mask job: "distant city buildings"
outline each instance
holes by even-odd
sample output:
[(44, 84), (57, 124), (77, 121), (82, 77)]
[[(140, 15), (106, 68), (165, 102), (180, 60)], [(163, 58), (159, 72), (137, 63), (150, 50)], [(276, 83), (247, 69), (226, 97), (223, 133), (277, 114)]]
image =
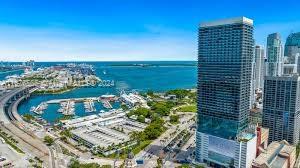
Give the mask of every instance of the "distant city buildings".
[(263, 84), (264, 78), (265, 72), (264, 74), (265, 68), (264, 69), (265, 63), (265, 52), (263, 47), (258, 45), (255, 46), (254, 55), (254, 71), (255, 89), (262, 88), (263, 88)]
[(264, 89), (263, 112), (263, 121), (262, 126), (270, 129), (269, 142), (276, 141), (286, 140), (292, 144), (297, 144), (299, 140), (300, 124), (300, 79), (298, 75), (293, 76), (267, 77), (266, 76)]
[(281, 38), (279, 34), (280, 33), (275, 33), (268, 35), (267, 42), (267, 55), (266, 72), (266, 76), (279, 76), (282, 74), (283, 62), (283, 51), (281, 42)]
[(298, 53), (300, 53), (300, 32), (296, 32), (298, 33), (292, 33), (288, 36), (286, 40), (284, 52), (284, 56), (291, 57), (297, 54)]
[(300, 74), (300, 62), (299, 58), (300, 54), (300, 32), (296, 33), (291, 33), (287, 38), (285, 46), (285, 50), (284, 54), (285, 54), (284, 74)]
[(199, 32), (198, 60), (198, 124), (196, 138), (196, 161), (200, 162), (204, 162), (213, 167), (231, 167), (246, 168), (251, 167), (252, 160), (255, 159), (257, 139), (254, 131), (248, 130), (248, 119), (249, 115), (252, 66), (252, 61), (254, 53), (253, 26), (253, 20), (243, 17), (238, 18), (228, 19), (219, 21), (203, 23), (200, 25)]
[(256, 45), (254, 49), (254, 55), (252, 65), (252, 74), (251, 87), (250, 108), (259, 108), (257, 102), (258, 104), (259, 98), (260, 100), (259, 94), (263, 88), (263, 84), (265, 72), (265, 52), (263, 47), (258, 45)]

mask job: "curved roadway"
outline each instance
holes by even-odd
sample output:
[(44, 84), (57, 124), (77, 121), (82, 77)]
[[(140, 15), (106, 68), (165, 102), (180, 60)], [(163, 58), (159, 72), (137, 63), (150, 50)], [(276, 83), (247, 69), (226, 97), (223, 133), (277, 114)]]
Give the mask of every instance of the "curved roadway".
[[(35, 89), (35, 87), (20, 87), (22, 88), (17, 88), (8, 92), (7, 92), (0, 96), (0, 120), (5, 128), (7, 130), (20, 139), (23, 144), (24, 145), (20, 144), (33, 154), (44, 161), (45, 164), (50, 167), (55, 168), (55, 160), (54, 155), (52, 149), (47, 147), (41, 140), (37, 138), (32, 134), (24, 130), (26, 124), (20, 116), (17, 111), (18, 104), (24, 99), (28, 97), (30, 93), (32, 93)], [(26, 92), (24, 96), (24, 91)]]

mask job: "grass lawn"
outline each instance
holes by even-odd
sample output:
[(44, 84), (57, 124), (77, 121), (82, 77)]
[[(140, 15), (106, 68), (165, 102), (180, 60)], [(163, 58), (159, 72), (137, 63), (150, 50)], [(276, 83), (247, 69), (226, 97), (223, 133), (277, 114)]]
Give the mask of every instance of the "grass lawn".
[(197, 108), (196, 104), (191, 104), (193, 105), (187, 105), (179, 107), (176, 111), (181, 112), (197, 112)]
[(142, 150), (146, 148), (152, 141), (153, 140), (145, 140), (141, 142), (140, 143), (140, 144), (133, 148), (132, 152), (136, 155), (138, 153)]

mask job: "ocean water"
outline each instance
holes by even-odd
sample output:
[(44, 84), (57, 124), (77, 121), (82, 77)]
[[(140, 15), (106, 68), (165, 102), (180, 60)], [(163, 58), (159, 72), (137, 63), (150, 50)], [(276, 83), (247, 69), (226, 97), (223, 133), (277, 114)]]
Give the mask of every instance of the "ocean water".
[[(50, 95), (39, 95), (30, 97), (29, 99), (21, 103), (18, 109), (19, 113), (22, 114), (31, 113), (29, 109), (33, 106), (36, 106), (42, 102), (53, 99), (86, 97), (96, 97), (105, 94), (118, 94), (122, 90), (128, 91), (135, 90), (141, 92), (152, 90), (158, 92), (166, 91), (172, 89), (183, 88), (187, 89), (196, 87), (197, 71), (195, 64), (197, 62), (192, 62), (188, 61), (182, 62), (87, 62), (93, 65), (97, 76), (104, 80), (112, 80), (115, 82), (115, 86), (111, 88), (104, 88), (99, 86), (93, 87), (79, 88), (62, 94)], [(52, 123), (57, 119), (63, 115), (57, 112), (60, 104), (50, 104), (41, 117)], [(76, 110), (75, 112), (76, 116), (84, 116), (96, 113), (85, 113), (82, 102), (78, 104), (76, 104)], [(36, 63), (36, 67), (43, 67), (57, 64), (59, 63)], [(100, 103), (95, 103), (96, 105), (97, 113), (104, 109)], [(152, 66), (128, 66), (133, 64), (149, 64)], [(118, 102), (112, 105), (118, 107)]]
[(8, 76), (15, 75), (19, 75), (23, 73), (25, 71), (21, 70), (11, 70), (13, 71), (8, 71), (2, 72), (4, 71), (0, 72), (0, 80), (6, 80), (4, 79)]

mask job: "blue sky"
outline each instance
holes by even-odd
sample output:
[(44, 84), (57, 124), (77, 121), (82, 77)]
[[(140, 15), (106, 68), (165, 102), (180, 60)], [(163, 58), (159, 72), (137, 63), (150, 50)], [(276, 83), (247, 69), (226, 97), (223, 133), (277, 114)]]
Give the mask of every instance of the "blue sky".
[(267, 33), (279, 32), (282, 36), (283, 42), (290, 32), (300, 31), (300, 17), (299, 8), (300, 2), (288, 0), (283, 1), (235, 0), (208, 0), (204, 1), (196, 0), (119, 0), (48, 0), (18, 0), (0, 0), (0, 60), (9, 61), (21, 61), (32, 59), (39, 61), (110, 61), (151, 60), (197, 60), (197, 28), (200, 22), (230, 17), (245, 16), (254, 20), (255, 28), (255, 39), (258, 44), (265, 45)]

